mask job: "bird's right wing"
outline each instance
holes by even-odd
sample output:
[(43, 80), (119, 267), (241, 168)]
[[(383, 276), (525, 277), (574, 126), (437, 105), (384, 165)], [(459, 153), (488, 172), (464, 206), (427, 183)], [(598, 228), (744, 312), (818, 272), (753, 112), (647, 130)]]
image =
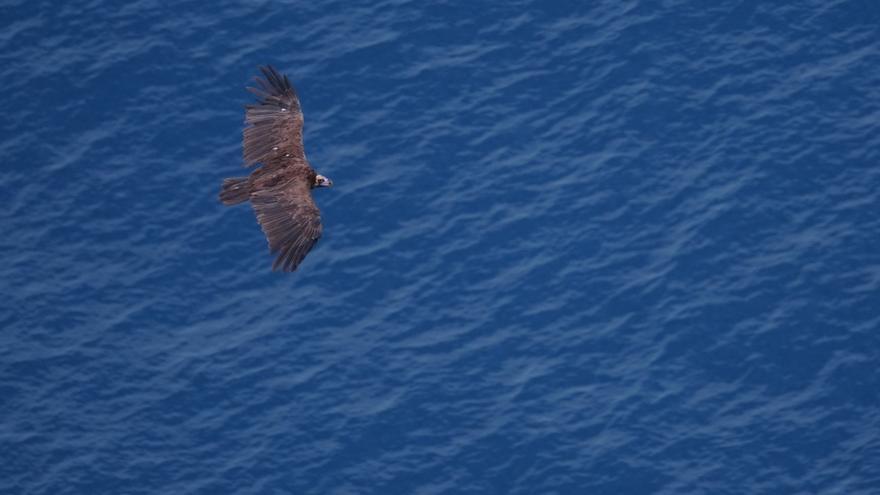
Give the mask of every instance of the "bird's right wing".
[(251, 201), (259, 223), (268, 240), (270, 251), (278, 254), (272, 268), (290, 272), (295, 271), (300, 263), (321, 237), (322, 231), (320, 212), (313, 200), (309, 185), (302, 179), (297, 178), (275, 187), (251, 194)]
[(244, 129), (243, 142), (244, 166), (251, 166), (259, 162), (268, 167), (280, 166), (293, 160), (304, 160), (302, 135), (303, 131), (303, 116), (296, 92), (287, 77), (280, 74), (271, 66), (260, 67), (265, 79), (255, 78), (258, 88), (251, 87), (246, 88), (258, 97), (257, 103), (246, 106), (246, 115), (245, 122), (249, 125)]

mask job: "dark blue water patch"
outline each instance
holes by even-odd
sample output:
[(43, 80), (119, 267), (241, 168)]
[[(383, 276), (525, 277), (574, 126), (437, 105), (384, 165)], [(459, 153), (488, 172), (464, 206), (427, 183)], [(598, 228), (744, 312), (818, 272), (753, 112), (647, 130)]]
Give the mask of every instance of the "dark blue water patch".
[[(776, 7), (754, 2), (708, 7), (685, 2), (580, 4), (298, 4), (163, 5), (145, 0), (121, 8), (98, 0), (79, 5), (9, 3), (1, 8), (5, 122), (0, 123), (3, 280), (0, 308), (0, 491), (15, 493), (873, 493), (880, 480), (880, 431), (873, 417), (878, 405), (878, 228), (878, 11), (867, 3), (837, 2)], [(242, 175), (240, 142), (246, 86), (265, 62), (290, 75), (302, 98), (308, 158), (336, 187), (315, 192), (325, 234), (294, 275), (272, 273), (266, 241), (248, 205), (225, 209), (216, 198), (222, 178)]]

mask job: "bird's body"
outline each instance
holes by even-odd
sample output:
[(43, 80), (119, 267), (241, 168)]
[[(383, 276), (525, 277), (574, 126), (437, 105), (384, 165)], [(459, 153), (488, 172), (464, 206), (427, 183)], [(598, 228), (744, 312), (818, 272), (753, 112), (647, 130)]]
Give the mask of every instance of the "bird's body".
[(256, 78), (260, 88), (247, 88), (258, 97), (258, 103), (246, 106), (246, 124), (243, 139), (244, 166), (262, 164), (247, 177), (224, 179), (219, 199), (227, 206), (250, 201), (269, 243), (270, 251), (278, 254), (272, 270), (294, 271), (322, 234), (320, 213), (311, 195), (311, 188), (332, 186), (331, 181), (315, 172), (305, 156), (302, 140), (303, 117), (296, 93), (286, 76), (279, 75), (271, 66), (261, 68), (265, 79)]

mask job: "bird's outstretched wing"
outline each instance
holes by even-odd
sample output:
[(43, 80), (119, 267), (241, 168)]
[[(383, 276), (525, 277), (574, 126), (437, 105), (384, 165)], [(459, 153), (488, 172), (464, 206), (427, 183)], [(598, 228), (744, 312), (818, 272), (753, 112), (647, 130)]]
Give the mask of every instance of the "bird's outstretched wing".
[(280, 167), (292, 162), (304, 160), (304, 155), (302, 138), (303, 116), (298, 98), (295, 90), (286, 76), (280, 74), (271, 66), (259, 67), (265, 78), (254, 78), (259, 87), (247, 87), (258, 99), (257, 103), (247, 105), (245, 122), (249, 125), (244, 129), (243, 140), (243, 152), (244, 166), (251, 166), (259, 162), (270, 168)]
[(300, 263), (321, 237), (322, 229), (319, 211), (312, 198), (309, 186), (305, 180), (297, 178), (272, 188), (259, 191), (251, 195), (251, 201), (259, 223), (269, 242), (270, 252), (279, 253), (271, 269), (294, 272)]

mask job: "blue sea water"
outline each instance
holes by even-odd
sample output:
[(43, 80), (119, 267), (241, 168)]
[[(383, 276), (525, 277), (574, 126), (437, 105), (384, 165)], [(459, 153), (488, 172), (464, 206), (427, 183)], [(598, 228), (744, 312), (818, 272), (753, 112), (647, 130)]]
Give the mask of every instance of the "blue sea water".
[[(0, 494), (878, 494), (880, 484), (880, 5), (865, 1), (742, 2), (414, 2), (302, 2), (14, 1), (0, 2), (0, 158), (0, 289)], [(323, 215), (324, 237), (295, 274), (273, 273), (265, 240), (249, 207), (225, 208), (216, 200), (221, 179), (242, 174), (240, 142), (246, 86), (266, 62), (288, 74), (301, 93), (308, 158), (336, 187), (314, 192)]]

